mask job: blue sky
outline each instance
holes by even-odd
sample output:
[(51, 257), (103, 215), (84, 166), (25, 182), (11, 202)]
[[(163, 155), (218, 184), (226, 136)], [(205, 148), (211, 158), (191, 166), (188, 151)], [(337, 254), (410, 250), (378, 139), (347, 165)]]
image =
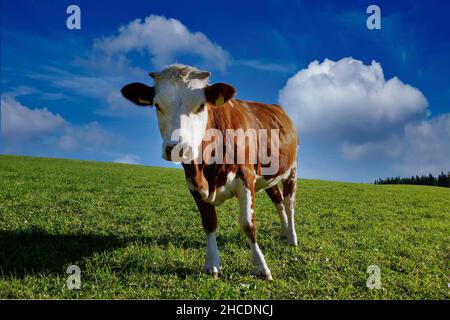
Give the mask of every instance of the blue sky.
[[(225, 4), (208, 1), (140, 1), (1, 1), (1, 69), (2, 125), (1, 153), (137, 163), (160, 166), (176, 166), (161, 159), (161, 142), (154, 109), (134, 107), (120, 96), (120, 86), (133, 81), (152, 83), (146, 72), (159, 69), (166, 63), (187, 63), (213, 72), (212, 81), (228, 82), (237, 88), (239, 98), (272, 103), (283, 102), (298, 126), (301, 140), (299, 155), (301, 177), (334, 180), (370, 182), (379, 177), (437, 172), (450, 169), (450, 117), (448, 113), (450, 105), (450, 50), (448, 13), (450, 9), (449, 1), (376, 1), (381, 10), (381, 30), (368, 30), (366, 25), (368, 1), (229, 1)], [(71, 3), (81, 7), (81, 30), (68, 30), (66, 9)], [(170, 33), (182, 28), (181, 34)], [(384, 77), (378, 77), (380, 68)]]

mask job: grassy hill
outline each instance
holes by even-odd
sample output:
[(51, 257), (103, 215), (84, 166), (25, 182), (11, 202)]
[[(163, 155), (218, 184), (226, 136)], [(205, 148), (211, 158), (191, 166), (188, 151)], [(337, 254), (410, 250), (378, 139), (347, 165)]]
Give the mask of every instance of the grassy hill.
[[(299, 246), (293, 249), (280, 237), (278, 216), (266, 193), (258, 193), (256, 205), (259, 242), (274, 277), (272, 283), (253, 278), (247, 242), (238, 225), (238, 207), (235, 199), (218, 208), (219, 221), (218, 240), (223, 272), (217, 281), (202, 273), (205, 251), (205, 239), (197, 209), (189, 193), (181, 170), (70, 160), (9, 156), (0, 156), (0, 298), (201, 298), (392, 299), (448, 298), (450, 243), (450, 189), (437, 187), (394, 185), (373, 185), (306, 180), (299, 180), (297, 202), (297, 227)], [(73, 264), (81, 268), (81, 290), (66, 289), (66, 267)], [(368, 265), (378, 265), (381, 270), (381, 290), (369, 290), (366, 286)]]

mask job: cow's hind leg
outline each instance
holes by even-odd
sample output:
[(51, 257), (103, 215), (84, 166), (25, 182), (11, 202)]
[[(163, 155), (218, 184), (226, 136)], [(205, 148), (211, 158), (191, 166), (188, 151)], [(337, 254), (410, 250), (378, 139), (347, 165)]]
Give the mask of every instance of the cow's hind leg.
[(214, 206), (203, 201), (200, 194), (197, 192), (191, 192), (194, 198), (199, 209), (201, 215), (202, 223), (204, 230), (207, 236), (207, 244), (206, 261), (204, 266), (204, 270), (214, 278), (218, 277), (220, 270), (220, 262), (219, 255), (216, 238), (217, 220), (216, 212)]
[(249, 241), (251, 252), (251, 261), (256, 269), (256, 275), (267, 279), (272, 280), (271, 272), (267, 265), (263, 254), (258, 245), (256, 238), (256, 228), (254, 206), (255, 195), (254, 188), (254, 179), (252, 182), (248, 180), (240, 183), (237, 189), (237, 195), (240, 205), (240, 216), (239, 220), (241, 228), (246, 235)]
[(297, 244), (297, 236), (295, 228), (294, 214), (295, 210), (295, 201), (297, 178), (297, 169), (295, 164), (291, 169), (289, 176), (283, 181), (283, 187), (284, 205), (286, 210), (288, 222), (288, 230), (287, 234), (288, 240), (290, 244), (296, 246)]
[(288, 235), (288, 223), (284, 202), (284, 198), (278, 185), (275, 185), (271, 187), (264, 190), (266, 191), (266, 192), (272, 201), (276, 208), (280, 219), (281, 228), (282, 234), (285, 237), (289, 236)]

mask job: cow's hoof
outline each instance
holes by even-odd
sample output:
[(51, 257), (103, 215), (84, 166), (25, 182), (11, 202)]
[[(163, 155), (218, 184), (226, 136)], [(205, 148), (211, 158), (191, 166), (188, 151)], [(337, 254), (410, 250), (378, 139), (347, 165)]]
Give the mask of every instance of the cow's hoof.
[(219, 267), (215, 266), (213, 266), (205, 265), (204, 268), (205, 272), (210, 275), (211, 275), (213, 279), (218, 279), (220, 270), (219, 271)]
[(288, 237), (288, 241), (291, 246), (297, 246), (297, 237), (294, 233), (294, 235), (289, 235)]
[(268, 270), (261, 269), (257, 269), (255, 273), (256, 277), (266, 280), (271, 281), (273, 280), (270, 270), (266, 269)]

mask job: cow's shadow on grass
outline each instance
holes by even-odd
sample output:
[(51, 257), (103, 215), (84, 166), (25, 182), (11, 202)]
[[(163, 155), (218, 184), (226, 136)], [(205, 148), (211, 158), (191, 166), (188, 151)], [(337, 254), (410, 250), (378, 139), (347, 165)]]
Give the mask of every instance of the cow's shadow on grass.
[[(177, 247), (190, 247), (197, 248), (204, 247), (203, 243), (180, 237), (176, 237), (174, 243), (174, 237), (164, 236), (152, 237), (132, 237), (108, 235), (86, 234), (76, 235), (52, 234), (40, 229), (34, 229), (30, 231), (6, 231), (0, 230), (0, 278), (22, 278), (28, 275), (45, 275), (54, 273), (64, 275), (68, 266), (72, 264), (82, 263), (83, 258), (88, 257), (96, 253), (111, 251), (137, 242), (146, 245), (156, 245), (165, 247), (171, 244)], [(200, 270), (181, 268), (170, 271), (183, 278), (190, 274), (196, 274)], [(166, 270), (157, 268), (149, 272), (168, 274)], [(129, 265), (125, 271), (132, 272)]]

